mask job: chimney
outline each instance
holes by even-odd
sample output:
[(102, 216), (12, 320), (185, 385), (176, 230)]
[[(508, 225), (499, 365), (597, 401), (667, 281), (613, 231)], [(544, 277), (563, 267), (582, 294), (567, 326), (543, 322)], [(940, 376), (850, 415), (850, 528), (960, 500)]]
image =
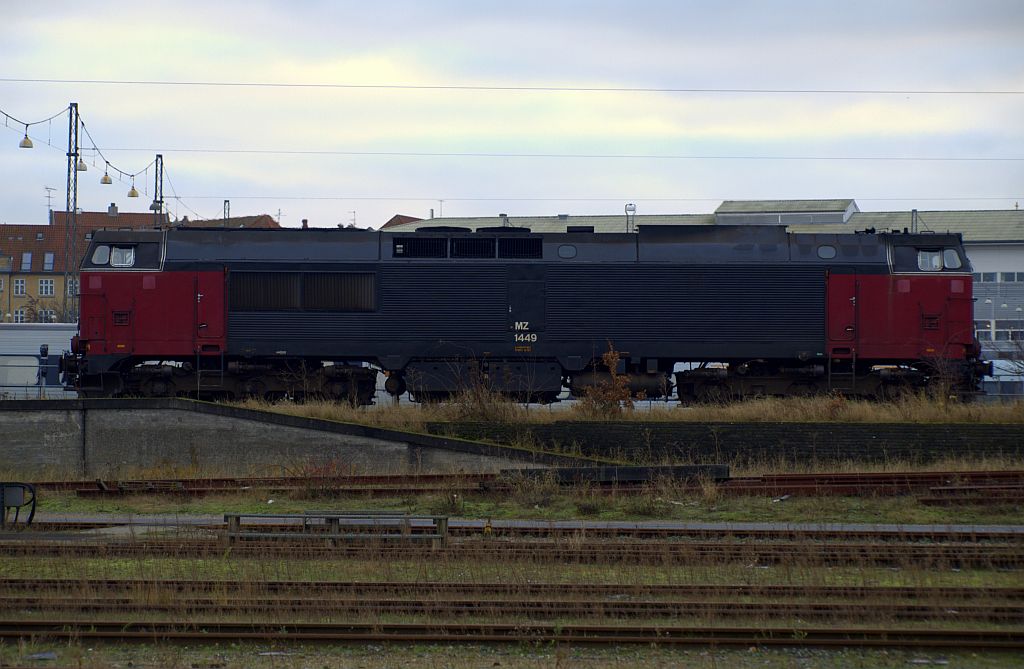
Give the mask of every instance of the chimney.
[(305, 218), (301, 220), (302, 225), (302, 229), (308, 229), (308, 219), (305, 219)]
[(107, 213), (109, 217), (118, 217), (118, 209), (115, 203), (111, 203), (108, 208)]

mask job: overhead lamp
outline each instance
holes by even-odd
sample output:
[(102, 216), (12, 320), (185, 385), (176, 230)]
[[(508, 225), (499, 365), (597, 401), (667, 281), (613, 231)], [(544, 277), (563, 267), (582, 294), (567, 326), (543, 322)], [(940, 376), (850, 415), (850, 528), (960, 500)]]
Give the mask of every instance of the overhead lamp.
[(23, 139), (19, 142), (19, 147), (25, 149), (29, 149), (33, 148), (33, 144), (32, 140), (28, 137), (28, 124), (26, 124), (25, 129), (25, 133)]
[(112, 180), (109, 174), (109, 161), (106, 161), (105, 172), (101, 178), (100, 183), (104, 185), (108, 185), (112, 184)]
[(79, 172), (84, 172), (88, 170), (88, 167), (83, 158), (79, 157), (79, 160), (76, 166), (76, 170)]
[(132, 178), (132, 185), (127, 195), (130, 198), (139, 198), (139, 193), (135, 187), (134, 180), (134, 175)]

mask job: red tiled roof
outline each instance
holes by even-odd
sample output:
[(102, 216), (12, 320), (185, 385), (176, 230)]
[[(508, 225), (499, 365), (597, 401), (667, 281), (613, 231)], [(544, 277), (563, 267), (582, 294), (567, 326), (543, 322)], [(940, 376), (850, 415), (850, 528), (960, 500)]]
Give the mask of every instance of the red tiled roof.
[(215, 227), (246, 228), (259, 228), (263, 229), (276, 228), (280, 228), (278, 222), (271, 216), (267, 214), (249, 216), (233, 217), (226, 219), (190, 220), (185, 216), (174, 224), (185, 227), (200, 227), (204, 228)]
[[(54, 253), (53, 273), (64, 272), (64, 262), (66, 243), (67, 213), (54, 211), (50, 217), (50, 223), (45, 225), (17, 224), (0, 224), (0, 257), (11, 257), (11, 272), (43, 272), (45, 253)], [(80, 212), (75, 216), (76, 257), (71, 270), (76, 271), (88, 245), (86, 235), (100, 229), (141, 229), (154, 227), (154, 216), (150, 213), (122, 213), (112, 216), (105, 212)], [(24, 252), (32, 252), (31, 267), (23, 271), (21, 261)], [(162, 220), (166, 225), (166, 214)]]
[(382, 229), (406, 223), (416, 222), (423, 219), (406, 215), (396, 214), (383, 225)]

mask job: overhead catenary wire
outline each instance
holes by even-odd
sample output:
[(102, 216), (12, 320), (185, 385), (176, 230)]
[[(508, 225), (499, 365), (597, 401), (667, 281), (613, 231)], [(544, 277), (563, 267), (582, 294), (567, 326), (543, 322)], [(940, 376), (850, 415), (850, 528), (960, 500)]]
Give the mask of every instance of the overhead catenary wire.
[(393, 90), (424, 91), (541, 92), (564, 93), (666, 93), (689, 94), (759, 94), (784, 95), (1024, 95), (1024, 90), (1006, 89), (900, 89), (866, 88), (861, 89), (827, 88), (688, 87), (573, 86), (535, 85), (468, 84), (350, 83), (338, 82), (213, 81), (193, 80), (105, 79), (19, 78), (0, 77), (1, 83), (65, 84), (139, 86), (213, 87), (304, 89)]
[[(617, 197), (602, 196), (598, 197), (574, 196), (557, 197), (551, 196), (526, 197), (522, 196), (463, 197), (418, 195), (408, 196), (386, 195), (381, 196), (363, 195), (203, 195), (187, 194), (179, 196), (190, 200), (211, 199), (252, 200), (294, 200), (327, 201), (361, 200), (366, 201), (415, 201), (490, 202), (496, 201), (513, 202), (621, 202), (629, 200), (652, 202), (719, 202), (730, 200), (759, 198), (714, 197), (677, 197), (643, 196), (634, 194)], [(1019, 196), (947, 196), (887, 197), (883, 198), (857, 197), (857, 201), (888, 202), (919, 201), (925, 200), (940, 201), (994, 201), (1011, 200)]]
[(173, 198), (177, 203), (195, 216), (199, 220), (211, 220), (213, 217), (206, 217), (199, 213), (185, 202), (183, 200), (177, 193), (170, 175), (165, 165), (164, 170), (164, 176), (167, 182)]
[(106, 149), (110, 152), (141, 152), (270, 155), (383, 157), (498, 158), (583, 159), (692, 160), (714, 160), (718, 161), (737, 160), (762, 161), (884, 161), (907, 162), (1017, 162), (1024, 161), (1024, 157), (1012, 156), (993, 157), (979, 156), (838, 156), (816, 155), (747, 155), (683, 154), (610, 154), (554, 153), (486, 152), (427, 152), (405, 151), (372, 151), (317, 149), (247, 149), (225, 148), (137, 148), (118, 147)]
[(13, 121), (17, 124), (25, 127), (26, 129), (34, 125), (39, 125), (43, 123), (47, 123), (63, 115), (68, 113), (68, 108), (64, 107), (59, 111), (50, 116), (37, 121), (26, 122), (0, 108), (0, 115), (5, 116), (5, 125), (7, 120)]

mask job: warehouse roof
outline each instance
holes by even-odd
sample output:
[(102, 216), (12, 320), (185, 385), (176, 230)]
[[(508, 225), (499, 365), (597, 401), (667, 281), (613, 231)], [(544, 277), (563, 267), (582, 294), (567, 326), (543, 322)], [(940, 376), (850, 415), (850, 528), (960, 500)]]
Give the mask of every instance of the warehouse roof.
[[(1024, 242), (1024, 210), (968, 210), (962, 211), (918, 211), (918, 231), (960, 232), (967, 243), (999, 242)], [(507, 226), (525, 227), (537, 232), (565, 232), (568, 226), (592, 226), (596, 232), (626, 232), (626, 214), (617, 215), (543, 216), (507, 217)], [(872, 228), (880, 231), (911, 228), (911, 211), (893, 212), (857, 212), (852, 214), (846, 223), (835, 223), (787, 226), (792, 232), (850, 232)], [(392, 232), (409, 231), (432, 226), (448, 226), (469, 228), (494, 227), (506, 224), (506, 218), (495, 216), (491, 217), (452, 217), (429, 219), (389, 225), (387, 230)], [(669, 214), (665, 215), (635, 215), (635, 226), (660, 225), (712, 225), (716, 223), (716, 214)]]
[(857, 211), (854, 199), (824, 199), (822, 200), (726, 200), (715, 210), (716, 214), (784, 213), (804, 213), (845, 212), (853, 205), (853, 211)]

